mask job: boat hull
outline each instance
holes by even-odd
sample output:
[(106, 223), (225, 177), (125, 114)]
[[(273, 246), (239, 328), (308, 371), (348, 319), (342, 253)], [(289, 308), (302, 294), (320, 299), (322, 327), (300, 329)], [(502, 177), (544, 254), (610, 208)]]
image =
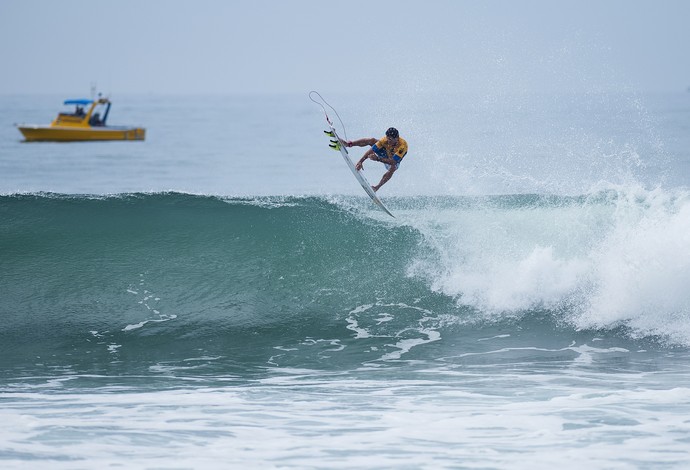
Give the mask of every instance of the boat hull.
[(23, 134), (27, 142), (38, 141), (70, 142), (79, 141), (120, 141), (137, 140), (141, 141), (145, 140), (145, 128), (113, 127), (96, 127), (84, 128), (61, 126), (18, 126), (19, 131)]

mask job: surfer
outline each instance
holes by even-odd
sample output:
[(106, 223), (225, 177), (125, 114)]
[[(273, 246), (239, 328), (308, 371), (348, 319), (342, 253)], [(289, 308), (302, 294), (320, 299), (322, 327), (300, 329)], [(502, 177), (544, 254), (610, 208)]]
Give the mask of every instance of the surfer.
[(375, 192), (388, 181), (399, 167), (408, 150), (408, 146), (406, 141), (399, 137), (399, 131), (392, 127), (386, 131), (386, 135), (377, 141), (375, 138), (364, 138), (352, 141), (343, 141), (347, 147), (360, 147), (371, 146), (357, 163), (356, 168), (358, 171), (363, 169), (363, 164), (366, 159), (371, 159), (385, 164), (387, 172), (382, 177), (378, 185), (371, 187)]

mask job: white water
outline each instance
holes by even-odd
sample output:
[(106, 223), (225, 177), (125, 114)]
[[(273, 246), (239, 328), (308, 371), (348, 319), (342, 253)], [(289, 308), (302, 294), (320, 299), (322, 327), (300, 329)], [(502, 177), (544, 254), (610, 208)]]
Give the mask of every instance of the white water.
[(621, 325), (629, 326), (635, 336), (661, 335), (678, 344), (690, 345), (690, 245), (690, 193), (684, 190), (647, 190), (637, 187), (621, 187), (604, 192), (595, 191), (590, 198), (561, 199), (556, 203), (498, 206), (488, 203), (484, 206), (411, 212), (403, 216), (406, 222), (422, 232), (433, 251), (412, 261), (408, 274), (427, 279), (432, 289), (457, 298), (458, 303), (476, 308), (487, 317), (519, 316), (528, 310), (543, 309), (557, 311), (563, 321), (582, 329), (614, 328)]
[[(440, 468), (445, 467), (539, 469), (560, 468), (683, 468), (690, 464), (687, 448), (690, 437), (690, 389), (686, 374), (675, 386), (673, 374), (609, 373), (606, 377), (575, 368), (555, 376), (547, 373), (503, 373), (494, 381), (487, 374), (493, 369), (477, 368), (471, 370), (434, 368), (421, 373), (418, 379), (388, 381), (383, 388), (380, 380), (343, 379), (314, 371), (276, 370), (272, 377), (246, 386), (148, 392), (102, 390), (91, 393), (2, 393), (0, 440), (4, 468), (92, 469), (123, 465), (129, 468), (355, 468)], [(618, 350), (597, 350), (597, 355), (619, 354)], [(647, 386), (653, 380), (660, 390)]]

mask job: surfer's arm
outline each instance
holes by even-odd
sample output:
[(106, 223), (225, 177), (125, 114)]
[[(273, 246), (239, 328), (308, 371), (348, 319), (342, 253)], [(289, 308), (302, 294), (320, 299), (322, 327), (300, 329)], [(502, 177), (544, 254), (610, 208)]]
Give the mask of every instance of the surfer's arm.
[(357, 170), (361, 170), (363, 167), (363, 162), (368, 158), (378, 158), (375, 154), (371, 148), (369, 148), (355, 166)]
[(361, 138), (363, 139), (359, 139), (351, 141), (344, 141), (344, 142), (347, 147), (354, 147), (352, 146), (360, 147), (371, 146), (373, 145), (378, 141), (374, 138)]

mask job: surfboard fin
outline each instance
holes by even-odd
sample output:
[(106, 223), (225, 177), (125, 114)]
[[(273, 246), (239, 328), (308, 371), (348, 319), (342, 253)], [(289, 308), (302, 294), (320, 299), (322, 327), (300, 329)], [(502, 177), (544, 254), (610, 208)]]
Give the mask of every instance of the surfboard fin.
[(340, 142), (332, 140), (331, 139), (329, 146), (331, 148), (335, 150), (340, 150), (341, 146)]
[(327, 136), (335, 138), (335, 135), (333, 131), (330, 131), (324, 130), (324, 132)]

